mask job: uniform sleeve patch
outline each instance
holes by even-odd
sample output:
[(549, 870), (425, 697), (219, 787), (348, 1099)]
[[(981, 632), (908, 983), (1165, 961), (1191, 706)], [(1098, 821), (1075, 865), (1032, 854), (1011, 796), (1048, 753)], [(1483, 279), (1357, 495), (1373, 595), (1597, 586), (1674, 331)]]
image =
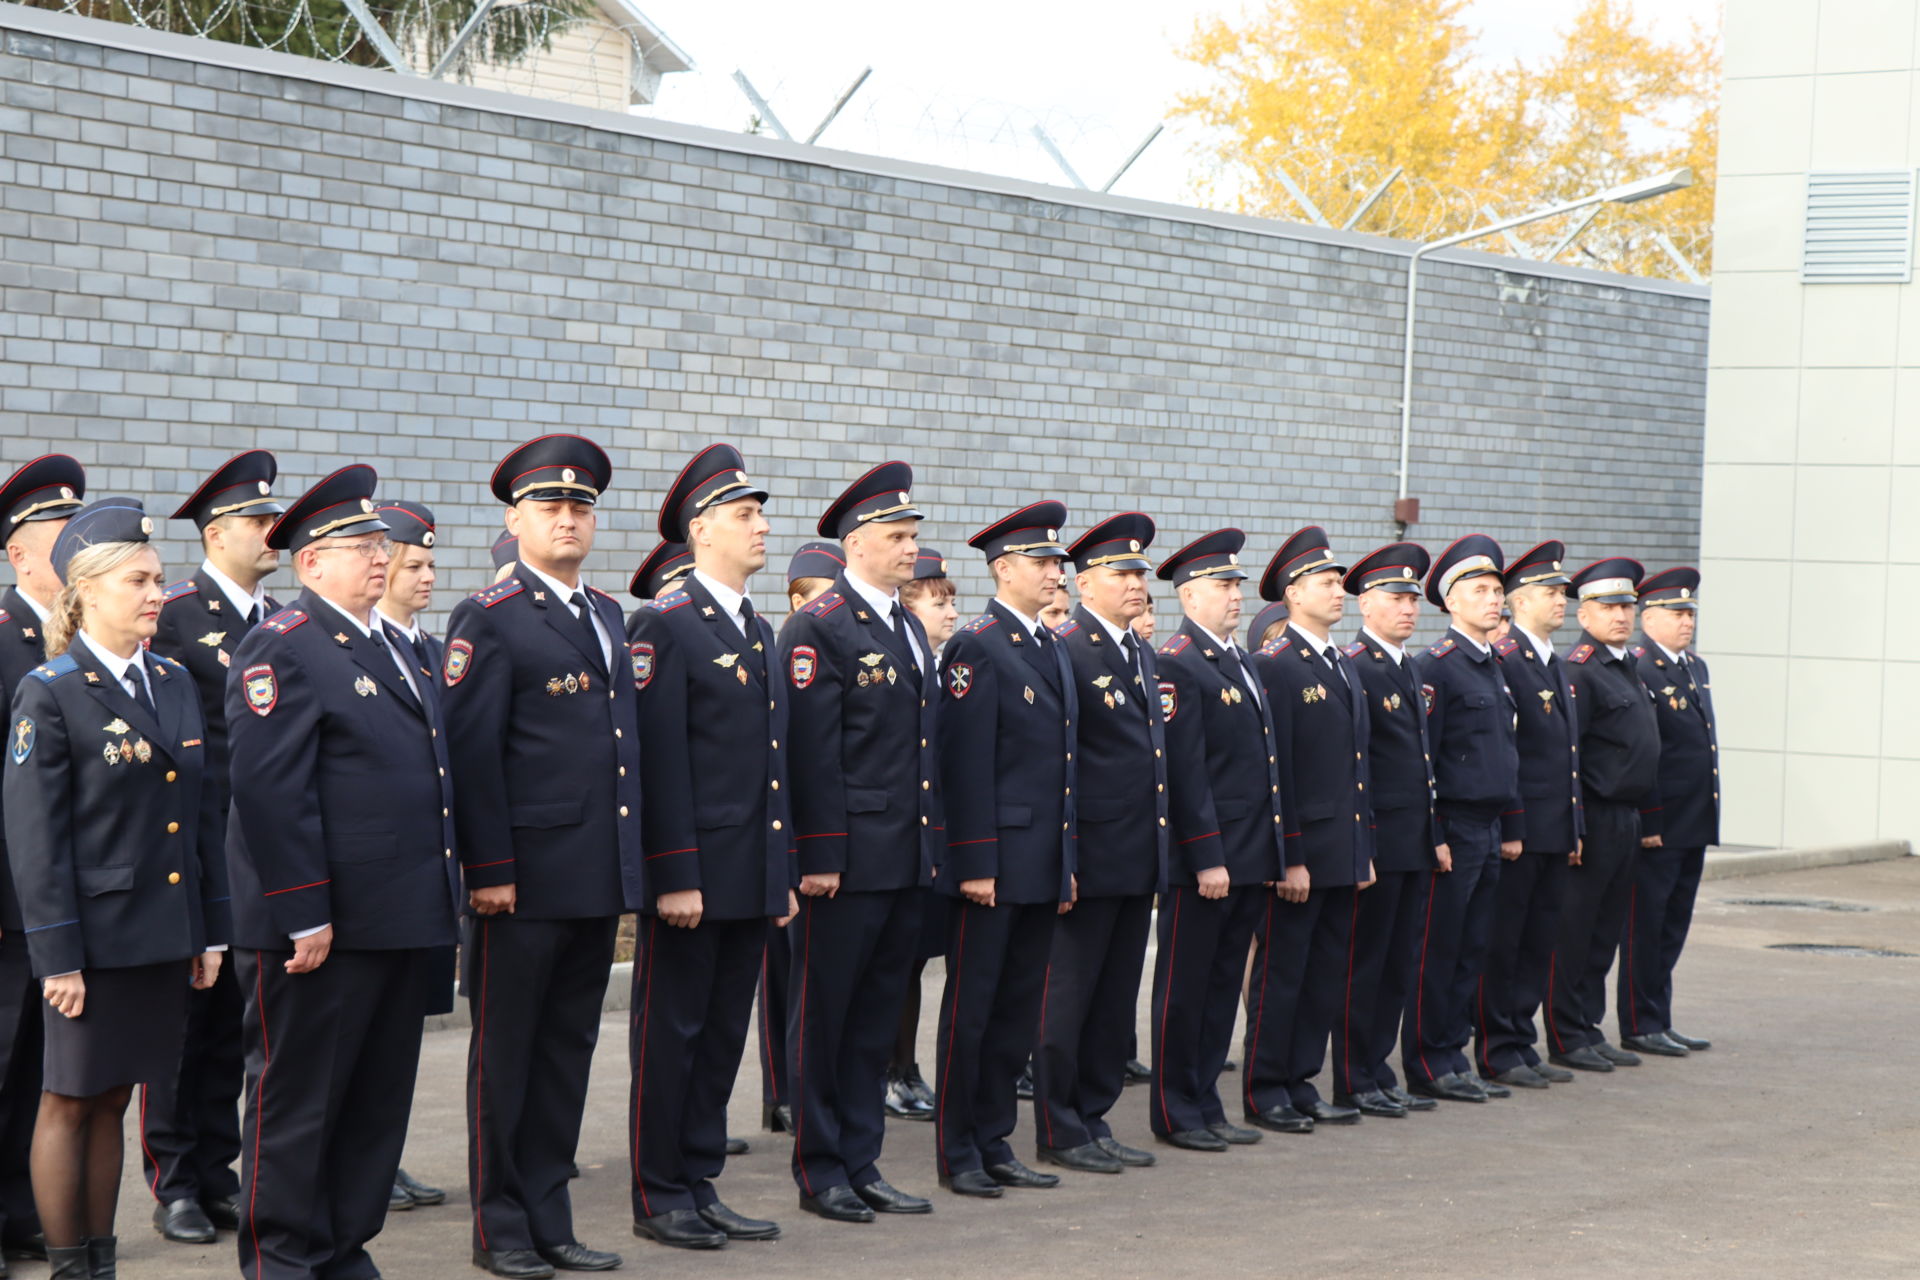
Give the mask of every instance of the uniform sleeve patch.
[(277, 634), (285, 635), (302, 625), (308, 620), (308, 616), (300, 609), (286, 609), (275, 614), (265, 620), (260, 626)]
[(844, 597), (838, 593), (829, 591), (816, 598), (803, 607), (802, 612), (810, 616), (823, 617), (833, 612), (845, 603)]
[(1171, 722), (1176, 716), (1178, 709), (1177, 687), (1172, 682), (1158, 682), (1158, 691), (1162, 721)]
[(1422, 684), (1421, 689), (1421, 694), (1424, 704), (1426, 714), (1430, 716), (1434, 709), (1436, 697), (1436, 687), (1430, 684)]
[(630, 648), (630, 653), (635, 686), (637, 690), (643, 690), (649, 686), (656, 669), (656, 657), (655, 646), (649, 642), (636, 642)]
[(953, 663), (948, 666), (945, 672), (948, 690), (955, 699), (964, 698), (970, 691), (973, 685), (973, 671), (970, 665), (963, 663)]
[(20, 717), (13, 727), (11, 749), (10, 753), (13, 764), (17, 766), (24, 764), (31, 754), (35, 743), (37, 731), (34, 720), (28, 717)]
[(470, 670), (473, 654), (473, 648), (470, 641), (463, 638), (453, 640), (448, 645), (443, 664), (443, 679), (448, 688), (456, 686)]
[(272, 667), (266, 664), (249, 666), (243, 672), (243, 689), (249, 708), (256, 714), (262, 717), (268, 716), (277, 704), (277, 682)]
[(1175, 656), (1185, 651), (1191, 645), (1191, 638), (1185, 635), (1176, 635), (1158, 649), (1159, 654), (1165, 656)]
[(795, 647), (790, 657), (789, 667), (791, 683), (795, 689), (807, 689), (813, 682), (818, 672), (818, 655), (814, 647), (804, 645)]
[(169, 603), (177, 599), (198, 593), (199, 589), (198, 585), (192, 578), (171, 585), (165, 594), (163, 602)]
[(1574, 649), (1568, 656), (1570, 662), (1583, 665), (1592, 657), (1595, 651), (1592, 644), (1583, 643)]

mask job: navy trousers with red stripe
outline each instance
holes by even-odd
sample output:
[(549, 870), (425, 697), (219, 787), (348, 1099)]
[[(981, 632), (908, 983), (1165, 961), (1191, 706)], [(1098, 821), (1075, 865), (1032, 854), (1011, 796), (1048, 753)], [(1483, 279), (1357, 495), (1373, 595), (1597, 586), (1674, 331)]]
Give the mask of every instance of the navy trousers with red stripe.
[(762, 1103), (767, 1108), (791, 1102), (787, 1081), (787, 1030), (791, 951), (786, 933), (770, 931), (763, 955), (757, 998), (756, 1034), (762, 1082)]
[(471, 1020), (466, 1087), (473, 1247), (497, 1252), (559, 1246), (576, 1242), (569, 1187), (618, 926), (618, 917), (539, 920), (503, 915), (477, 918), (471, 933), (467, 966)]
[(1617, 983), (1617, 1016), (1622, 1036), (1648, 1035), (1672, 1028), (1672, 976), (1685, 943), (1704, 866), (1705, 848), (1641, 848), (1636, 855)]
[(1226, 1122), (1217, 1084), (1229, 1050), (1253, 932), (1273, 891), (1262, 884), (1231, 887), (1224, 898), (1206, 899), (1192, 886), (1176, 887), (1162, 895), (1157, 922), (1158, 943), (1151, 1000), (1152, 1075), (1149, 1110), (1151, 1130), (1160, 1137)]
[(1376, 884), (1355, 897), (1346, 996), (1333, 1030), (1333, 1084), (1337, 1098), (1398, 1086), (1398, 1078), (1388, 1061), (1399, 1040), (1401, 1025), (1415, 977), (1417, 955), (1422, 935), (1423, 914), (1431, 873), (1424, 871), (1379, 872)]
[(1410, 1083), (1428, 1083), (1445, 1075), (1471, 1073), (1465, 1050), (1469, 1040), (1471, 1004), (1486, 957), (1501, 866), (1499, 817), (1481, 819), (1451, 816), (1444, 820), (1444, 837), (1452, 855), (1452, 871), (1430, 873), (1427, 892), (1420, 906), (1421, 947), (1416, 960), (1416, 985), (1402, 1030), (1402, 1069)]
[(629, 1045), (632, 1086), (630, 1101), (630, 1142), (633, 1210), (637, 1219), (711, 1205), (719, 1198), (711, 1183), (725, 1166), (726, 1104), (742, 1059), (769, 923), (763, 916), (744, 920), (703, 920), (693, 928), (677, 928), (645, 914), (638, 921)]
[(1048, 957), (1058, 915), (1057, 904), (1006, 904), (989, 907), (960, 900), (951, 918), (947, 959), (947, 979), (938, 1024), (935, 1125), (938, 1175), (943, 1178), (1012, 1160), (1014, 1152), (1006, 1140), (1017, 1123), (1017, 1081), (1034, 1047)]
[(1586, 827), (1581, 865), (1569, 869), (1559, 931), (1550, 965), (1547, 1009), (1549, 1051), (1562, 1054), (1605, 1040), (1601, 1025), (1607, 1006), (1607, 975), (1619, 946), (1627, 916), (1640, 830), (1637, 806), (1587, 796), (1584, 807)]
[(1125, 1062), (1132, 1054), (1138, 998), (1152, 913), (1152, 894), (1080, 899), (1056, 924), (1044, 985), (1038, 1046), (1034, 1058), (1034, 1109), (1037, 1146), (1068, 1150), (1112, 1135), (1106, 1117), (1125, 1087)]
[(241, 1273), (248, 1280), (370, 1280), (380, 1274), (364, 1247), (381, 1230), (402, 1152), (413, 1095), (435, 949), (333, 950), (318, 970), (293, 976), (284, 971), (292, 951), (236, 951), (232, 954), (246, 1002), (243, 1027), (246, 1073), (243, 1104), (240, 1220), (236, 1241)]
[(239, 1100), (244, 1081), (243, 1000), (233, 966), (224, 964), (212, 989), (190, 992), (182, 1059), (177, 1076), (143, 1086), (140, 1105), (142, 1160), (148, 1186), (158, 1203), (167, 1204), (183, 1198), (202, 1202), (236, 1196), (239, 1183), (236, 1165), (240, 1152)]
[(1249, 1116), (1280, 1106), (1303, 1107), (1321, 1097), (1311, 1081), (1324, 1065), (1329, 1038), (1346, 984), (1356, 887), (1349, 885), (1312, 890), (1304, 903), (1291, 903), (1269, 892), (1263, 917), (1254, 934), (1254, 963), (1247, 998), (1247, 1023), (1242, 1081), (1244, 1107)]
[(799, 914), (768, 947), (790, 951), (790, 974), (787, 1077), (794, 1120), (793, 1176), (802, 1194), (815, 1195), (832, 1186), (865, 1186), (881, 1178), (877, 1165), (884, 1139), (886, 1071), (891, 1057), (910, 970), (919, 948), (923, 909), (919, 888), (840, 893), (834, 896), (801, 897)]
[(1501, 866), (1489, 953), (1475, 1002), (1476, 1060), (1480, 1073), (1490, 1078), (1518, 1067), (1540, 1063), (1534, 1017), (1545, 997), (1549, 967), (1557, 935), (1568, 868), (1567, 852), (1529, 851)]
[(44, 1047), (43, 1002), (39, 983), (33, 979), (23, 933), (14, 932), (0, 938), (0, 1234), (10, 1241), (38, 1234), (40, 1227), (31, 1187), (29, 1163), (31, 1140), (40, 1101)]

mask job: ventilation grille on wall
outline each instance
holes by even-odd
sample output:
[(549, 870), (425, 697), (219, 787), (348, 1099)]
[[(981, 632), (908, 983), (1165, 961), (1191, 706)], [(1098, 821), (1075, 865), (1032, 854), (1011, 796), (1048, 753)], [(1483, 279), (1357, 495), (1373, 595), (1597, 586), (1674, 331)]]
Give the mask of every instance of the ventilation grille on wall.
[(1811, 283), (1903, 283), (1911, 281), (1915, 202), (1915, 172), (1910, 170), (1809, 173), (1801, 280)]

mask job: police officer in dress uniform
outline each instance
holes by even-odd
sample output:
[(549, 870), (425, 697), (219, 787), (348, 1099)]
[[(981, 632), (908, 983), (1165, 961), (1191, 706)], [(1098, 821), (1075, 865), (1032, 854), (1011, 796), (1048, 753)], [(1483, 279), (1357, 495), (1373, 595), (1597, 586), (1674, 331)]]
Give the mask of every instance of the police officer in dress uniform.
[(774, 664), (774, 635), (747, 598), (748, 579), (765, 564), (766, 491), (749, 479), (737, 449), (715, 444), (694, 457), (671, 486), (659, 512), (659, 534), (690, 546), (696, 567), (676, 586), (641, 607), (630, 622), (632, 675), (640, 694), (638, 710), (648, 800), (642, 829), (649, 877), (637, 938), (630, 1032), (634, 1231), (675, 1248), (718, 1248), (732, 1241), (777, 1238), (778, 1224), (741, 1216), (719, 1199), (713, 1183), (725, 1163), (726, 1100), (740, 1065), (770, 918), (784, 925), (797, 909), (784, 682)]
[(1343, 650), (1359, 683), (1369, 718), (1367, 761), (1373, 812), (1375, 884), (1357, 898), (1343, 1006), (1332, 1031), (1334, 1100), (1370, 1116), (1393, 1118), (1439, 1106), (1435, 1099), (1406, 1093), (1389, 1063), (1414, 977), (1413, 964), (1425, 920), (1417, 913), (1433, 872), (1451, 854), (1440, 841), (1433, 811), (1433, 775), (1425, 709), (1412, 659), (1404, 647), (1418, 623), (1421, 580), (1430, 568), (1431, 556), (1417, 543), (1395, 543), (1364, 556), (1345, 576), (1344, 589), (1358, 599), (1363, 622), (1357, 638)]
[(1579, 727), (1579, 771), (1584, 800), (1585, 834), (1578, 863), (1570, 869), (1555, 948), (1549, 963), (1547, 1014), (1550, 1062), (1571, 1069), (1604, 1071), (1641, 1062), (1635, 1053), (1608, 1043), (1601, 1029), (1606, 1007), (1606, 979), (1625, 926), (1641, 831), (1639, 810), (1656, 785), (1662, 747), (1653, 696), (1641, 679), (1635, 656), (1628, 649), (1643, 566), (1625, 557), (1598, 560), (1572, 576), (1572, 588), (1579, 600), (1580, 643), (1567, 655)]
[(1252, 663), (1270, 707), (1283, 811), (1292, 817), (1285, 850), (1286, 873), (1277, 893), (1269, 898), (1254, 937), (1255, 961), (1248, 996), (1243, 1099), (1248, 1119), (1278, 1131), (1300, 1133), (1317, 1124), (1358, 1124), (1359, 1109), (1323, 1100), (1311, 1081), (1324, 1064), (1329, 1038), (1343, 1000), (1358, 890), (1372, 886), (1373, 823), (1368, 759), (1370, 720), (1358, 677), (1332, 636), (1344, 613), (1344, 565), (1336, 562), (1322, 528), (1308, 525), (1288, 538), (1261, 577), (1262, 597), (1284, 599), (1289, 609), (1288, 633), (1261, 648)]
[(1164, 1143), (1212, 1153), (1260, 1140), (1259, 1131), (1227, 1123), (1217, 1086), (1228, 1052), (1253, 933), (1284, 871), (1285, 839), (1274, 729), (1257, 677), (1231, 638), (1238, 623), (1245, 570), (1238, 564), (1245, 533), (1229, 528), (1202, 535), (1163, 561), (1156, 574), (1175, 584), (1185, 616), (1157, 650), (1158, 694), (1165, 731), (1170, 800), (1168, 888), (1160, 898), (1151, 1011), (1152, 1069), (1149, 1108), (1151, 1129)]
[[(279, 553), (265, 546), (266, 532), (285, 509), (271, 493), (278, 466), (271, 452), (251, 449), (217, 468), (173, 514), (173, 519), (191, 519), (199, 530), (205, 558), (194, 575), (169, 587), (150, 648), (186, 666), (198, 692), (206, 727), (207, 785), (214, 794), (218, 838), (223, 844), (230, 797), (225, 692), (233, 652), (247, 632), (281, 607), (260, 585), (279, 565)], [(226, 966), (211, 989), (191, 995), (185, 1047), (179, 1073), (144, 1087), (140, 1103), (142, 1158), (148, 1185), (156, 1202), (152, 1221), (167, 1241), (202, 1244), (213, 1241), (216, 1227), (234, 1228), (238, 1221), (239, 1098), (244, 1078), (242, 1023), (244, 1001), (232, 967)]]
[(1473, 1080), (1465, 1049), (1470, 1035), (1470, 1007), (1488, 948), (1501, 859), (1521, 850), (1525, 816), (1519, 796), (1515, 702), (1490, 639), (1499, 622), (1504, 593), (1502, 548), (1487, 535), (1471, 534), (1456, 541), (1435, 560), (1427, 580), (1427, 598), (1451, 614), (1450, 630), (1417, 661), (1436, 778), (1436, 811), (1449, 855), (1428, 878), (1425, 896), (1415, 909), (1424, 921), (1416, 983), (1402, 1028), (1402, 1064), (1411, 1092), (1445, 1100), (1480, 1102), (1511, 1093), (1507, 1086)]
[(1069, 548), (1080, 602), (1057, 632), (1065, 646), (1078, 698), (1075, 763), (1079, 787), (1078, 897), (1073, 910), (1058, 921), (1049, 959), (1034, 1072), (1036, 1142), (1040, 1159), (1071, 1169), (1109, 1174), (1156, 1163), (1155, 1155), (1115, 1140), (1107, 1117), (1124, 1088), (1155, 894), (1165, 890), (1169, 807), (1164, 725), (1159, 714), (1158, 673), (1151, 654), (1129, 625), (1145, 608), (1154, 522), (1142, 513), (1123, 513), (1092, 526)]
[(1641, 802), (1641, 849), (1636, 859), (1618, 982), (1618, 1015), (1623, 1046), (1668, 1057), (1712, 1047), (1707, 1040), (1678, 1033), (1672, 1028), (1672, 976), (1686, 939), (1707, 846), (1718, 843), (1719, 790), (1717, 744), (1707, 665), (1691, 648), (1697, 615), (1700, 573), (1681, 566), (1651, 575), (1640, 584), (1641, 628), (1646, 642), (1634, 650), (1641, 677), (1652, 693), (1661, 735), (1660, 763), (1654, 793)]
[[(31, 1140), (41, 1092), (43, 1029), (41, 993), (32, 975), (19, 904), (6, 863), (4, 842), (0, 842), (0, 1277), (7, 1276), (6, 1256), (45, 1257), (29, 1170)], [(51, 564), (50, 552), (67, 519), (82, 506), (86, 481), (82, 465), (69, 456), (52, 453), (24, 464), (0, 488), (0, 531), (16, 580), (0, 597), (0, 694), (10, 702), (22, 677), (45, 660), (45, 619), (62, 585)]]
[(238, 976), (246, 1001), (239, 1261), (247, 1280), (366, 1280), (379, 1274), (364, 1245), (382, 1228), (405, 1137), (430, 987), (442, 949), (453, 944), (458, 885), (447, 737), (412, 665), (373, 624), (388, 562), (385, 525), (374, 512), (374, 469), (356, 464), (330, 474), (292, 504), (267, 533), (266, 546), (290, 552), (302, 590), (294, 605), (267, 617), (235, 649), (226, 694), (234, 807), (227, 833)]
[(795, 1135), (793, 1170), (801, 1207), (831, 1221), (868, 1222), (878, 1213), (930, 1213), (931, 1202), (890, 1187), (877, 1168), (884, 1134), (886, 1074), (907, 979), (920, 945), (922, 888), (928, 885), (941, 826), (935, 787), (933, 649), (924, 629), (899, 598), (899, 588), (914, 578), (921, 513), (911, 501), (912, 468), (901, 462), (885, 462), (854, 481), (821, 515), (817, 532), (838, 542), (846, 564), (829, 589), (794, 614), (780, 632), (779, 666), (789, 686), (793, 820), (801, 874), (799, 915), (780, 940), (789, 945), (787, 1068)]
[(1503, 575), (1512, 622), (1507, 634), (1493, 642), (1517, 704), (1520, 792), (1525, 811), (1522, 854), (1503, 857), (1487, 961), (1476, 1001), (1477, 1065), (1480, 1076), (1508, 1086), (1539, 1089), (1573, 1080), (1571, 1073), (1540, 1060), (1533, 1018), (1544, 996), (1568, 867), (1578, 858), (1583, 826), (1575, 711), (1566, 665), (1555, 653), (1551, 637), (1564, 621), (1568, 578), (1562, 567), (1564, 543), (1549, 539), (1515, 558)]
[(947, 980), (939, 1018), (935, 1124), (939, 1184), (961, 1195), (998, 1198), (1006, 1187), (1055, 1187), (1059, 1177), (1031, 1170), (1016, 1158), (1007, 1140), (1017, 1120), (1016, 1082), (1034, 1046), (1055, 919), (1074, 899), (1076, 794), (1074, 758), (1077, 691), (1065, 647), (1037, 619), (1058, 588), (1066, 551), (1057, 537), (1067, 509), (1057, 501), (1040, 501), (1004, 516), (968, 540), (985, 555), (996, 586), (987, 612), (958, 628), (943, 654), (938, 738), (947, 841), (935, 886), (955, 904), (949, 936)]
[(620, 912), (642, 904), (641, 758), (619, 605), (582, 579), (612, 465), (597, 444), (575, 435), (541, 436), (511, 451), (495, 469), (490, 488), (520, 546), (514, 576), (459, 603), (450, 619), (444, 663), (444, 697), (455, 777), (458, 843), (473, 926), (467, 962), (472, 1021), (466, 1074), (474, 1265), (506, 1277), (616, 1268), (620, 1257), (576, 1241), (568, 1179), (578, 1140)]

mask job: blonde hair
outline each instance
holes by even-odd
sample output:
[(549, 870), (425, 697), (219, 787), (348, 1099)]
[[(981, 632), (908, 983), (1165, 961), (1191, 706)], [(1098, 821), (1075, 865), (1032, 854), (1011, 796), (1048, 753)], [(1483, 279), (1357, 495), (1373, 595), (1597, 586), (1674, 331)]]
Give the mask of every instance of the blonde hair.
[(45, 628), (46, 652), (50, 659), (66, 652), (84, 622), (84, 611), (78, 584), (112, 572), (142, 552), (156, 550), (147, 542), (123, 541), (94, 544), (76, 553), (67, 564), (65, 583), (51, 607)]

